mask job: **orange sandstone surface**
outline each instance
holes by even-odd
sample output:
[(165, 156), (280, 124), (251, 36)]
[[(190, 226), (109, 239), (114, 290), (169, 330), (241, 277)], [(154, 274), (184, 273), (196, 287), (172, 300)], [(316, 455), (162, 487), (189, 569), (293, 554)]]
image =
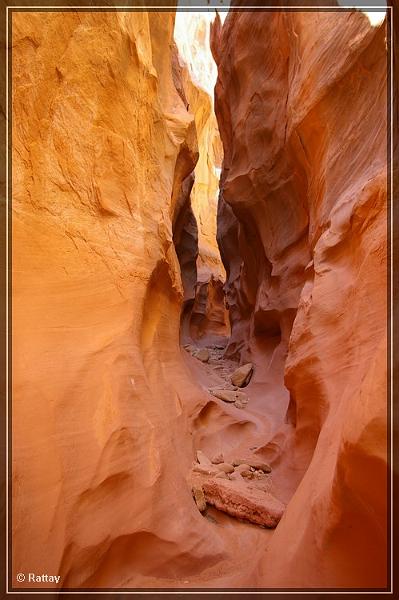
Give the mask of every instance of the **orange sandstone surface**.
[(22, 13), (13, 15), (13, 347), (13, 572), (59, 573), (63, 587), (119, 586), (156, 577), (161, 586), (168, 579), (198, 575), (226, 555), (218, 535), (204, 529), (203, 520), (195, 508), (184, 477), (194, 455), (184, 398), (189, 397), (194, 405), (202, 399), (180, 360), (179, 323), (183, 289), (173, 239), (172, 225), (181, 182), (193, 169), (198, 155), (194, 121), (177, 92), (172, 68), (174, 15), (170, 13)]
[[(218, 75), (215, 96), (216, 124), (212, 99), (195, 78), (173, 43), (175, 13), (71, 12), (13, 14), (12, 332), (12, 582), (15, 587), (32, 587), (29, 581), (15, 586), (16, 573), (57, 574), (62, 588), (383, 587), (386, 583), (386, 122), (386, 54), (384, 25), (374, 29), (360, 13), (230, 13), (222, 27), (218, 17), (211, 34)], [(193, 56), (205, 49), (210, 27), (194, 19)], [(223, 160), (219, 202), (217, 174)]]
[[(193, 112), (198, 139), (198, 160), (192, 175), (193, 180), (190, 198), (190, 205), (197, 225), (196, 281), (191, 298), (184, 310), (182, 321), (182, 341), (187, 342), (194, 341), (204, 345), (210, 341), (224, 343), (230, 332), (230, 326), (224, 298), (223, 284), (225, 279), (225, 272), (216, 238), (217, 222), (217, 208), (219, 185), (219, 176), (223, 155), (223, 151), (213, 106), (213, 89), (216, 77), (216, 67), (210, 49), (210, 20), (205, 13), (181, 13), (176, 16), (175, 39), (182, 57), (182, 83), (189, 110)], [(181, 264), (183, 277), (185, 269)]]
[(257, 365), (252, 386), (263, 384), (262, 410), (276, 416), (283, 402), (287, 407), (286, 424), (276, 424), (276, 436), (257, 451), (270, 461), (287, 492), (288, 508), (268, 548), (252, 573), (255, 580), (273, 586), (383, 587), (387, 585), (386, 554), (387, 545), (386, 366), (387, 293), (386, 256), (387, 213), (386, 54), (385, 24), (374, 28), (362, 13), (238, 12), (229, 14), (222, 28), (218, 20), (213, 29), (213, 52), (220, 72), (215, 92), (217, 117), (224, 148), (224, 157), (218, 219), (218, 238), (227, 274), (226, 288), (232, 326), (228, 354)]

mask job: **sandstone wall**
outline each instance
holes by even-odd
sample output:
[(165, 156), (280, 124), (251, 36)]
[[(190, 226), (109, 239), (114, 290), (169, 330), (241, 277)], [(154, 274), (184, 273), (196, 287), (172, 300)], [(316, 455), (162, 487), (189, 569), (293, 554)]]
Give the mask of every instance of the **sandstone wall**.
[(200, 343), (225, 342), (230, 330), (228, 315), (225, 305), (223, 287), (225, 272), (216, 238), (219, 176), (223, 152), (213, 105), (213, 87), (216, 67), (209, 46), (210, 22), (207, 13), (182, 13), (176, 17), (175, 38), (181, 57), (183, 90), (187, 105), (194, 116), (198, 140), (198, 160), (195, 167), (190, 199), (191, 208), (197, 224), (197, 237), (198, 251), (196, 259), (197, 275), (197, 286), (192, 295), (193, 302), (186, 307), (182, 326), (184, 342), (192, 340)]
[(213, 29), (213, 50), (219, 73), (215, 92), (217, 116), (224, 149), (218, 221), (218, 238), (227, 274), (226, 288), (233, 334), (227, 352), (255, 363), (260, 371), (281, 375), (273, 381), (276, 398), (286, 386), (287, 418), (272, 444), (268, 444), (259, 452), (273, 459), (275, 468), (300, 483), (269, 546), (253, 576), (267, 586), (334, 586), (386, 586), (386, 507), (387, 473), (386, 440), (386, 244), (387, 222), (386, 189), (387, 148), (386, 127), (386, 62), (385, 25), (373, 29), (362, 13), (315, 12), (311, 13), (254, 13), (230, 12), (222, 28), (218, 19)]
[(180, 359), (179, 322), (183, 291), (172, 235), (181, 205), (182, 183), (194, 168), (197, 150), (194, 119), (177, 91), (179, 83), (173, 39), (174, 14), (168, 13), (21, 13), (13, 15), (13, 219), (12, 240), (13, 282), (13, 524), (13, 573), (27, 572), (60, 574), (63, 586), (165, 585), (166, 581), (190, 576), (216, 563), (222, 551), (218, 538), (206, 532), (184, 479), (194, 455), (188, 424), (185, 397), (194, 405), (201, 399)]

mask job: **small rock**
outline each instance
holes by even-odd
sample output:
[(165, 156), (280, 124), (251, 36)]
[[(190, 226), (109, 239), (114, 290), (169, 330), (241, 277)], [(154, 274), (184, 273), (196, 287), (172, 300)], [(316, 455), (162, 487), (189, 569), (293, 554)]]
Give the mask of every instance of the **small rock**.
[(243, 409), (245, 405), (245, 404), (241, 402), (243, 401), (236, 401), (234, 404), (236, 408), (241, 409)]
[(217, 465), (217, 467), (218, 469), (226, 473), (230, 473), (234, 472), (234, 466), (230, 465), (232, 464), (225, 463), (221, 463)]
[(251, 466), (250, 469), (251, 472), (255, 472), (255, 468)]
[(235, 470), (236, 472), (241, 473), (243, 471), (248, 471), (250, 470), (250, 466), (246, 464), (241, 464), (237, 466), (236, 465)]
[(192, 493), (196, 504), (200, 512), (204, 512), (206, 509), (206, 502), (204, 494), (202, 487), (200, 487), (194, 486), (192, 489)]
[(197, 464), (191, 469), (195, 472), (200, 474), (209, 476), (210, 475), (214, 475), (218, 472), (216, 468), (212, 466), (212, 468)]
[(244, 470), (240, 472), (241, 477), (248, 479), (253, 479), (254, 477), (254, 475), (252, 471), (248, 470)]
[(248, 363), (238, 368), (232, 375), (231, 378), (231, 382), (239, 387), (244, 387), (248, 384), (252, 376), (253, 371), (253, 367), (252, 363)]
[(246, 464), (255, 469), (260, 469), (266, 473), (270, 473), (272, 471), (271, 466), (261, 460), (254, 458), (246, 458), (244, 459), (236, 459), (232, 461), (233, 466), (238, 466), (242, 464)]
[(213, 389), (211, 393), (216, 397), (221, 400), (225, 402), (234, 403), (237, 401), (242, 401), (243, 398), (246, 398), (246, 395), (242, 392), (223, 389)]
[(215, 476), (215, 478), (221, 478), (228, 479), (228, 476), (226, 472), (222, 471), (218, 472)]
[(186, 344), (188, 345), (184, 345), (184, 349), (188, 352), (193, 353), (197, 350), (196, 347), (190, 344)]
[(224, 458), (222, 453), (221, 453), (217, 455), (211, 460), (212, 464), (220, 464), (224, 462)]
[(204, 363), (208, 362), (210, 357), (209, 352), (206, 348), (202, 348), (201, 350), (197, 351), (194, 355), (197, 359)]

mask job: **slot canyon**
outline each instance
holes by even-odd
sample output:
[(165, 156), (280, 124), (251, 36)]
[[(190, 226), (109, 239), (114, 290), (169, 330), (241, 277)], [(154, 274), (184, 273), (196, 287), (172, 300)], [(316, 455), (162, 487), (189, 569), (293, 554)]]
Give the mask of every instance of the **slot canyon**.
[(388, 584), (387, 316), (387, 22), (383, 18), (375, 23), (360, 10), (246, 10), (238, 5), (228, 11), (12, 11), (12, 588), (36, 590), (33, 581), (16, 582), (16, 573), (58, 575), (59, 583), (41, 582), (41, 588), (82, 589), (385, 589)]

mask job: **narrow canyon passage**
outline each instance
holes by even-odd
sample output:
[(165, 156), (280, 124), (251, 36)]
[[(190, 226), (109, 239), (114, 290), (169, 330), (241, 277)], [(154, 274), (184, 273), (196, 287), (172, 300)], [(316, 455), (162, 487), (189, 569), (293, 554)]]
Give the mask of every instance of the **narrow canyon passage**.
[(19, 573), (53, 573), (60, 576), (59, 588), (149, 589), (382, 588), (387, 585), (386, 295), (387, 267), (386, 21), (339, 9), (324, 12), (232, 10), (228, 13), (88, 11), (13, 13), (12, 264), (13, 268), (12, 453), (12, 578)]
[[(275, 527), (284, 510), (284, 505), (273, 494), (287, 502), (295, 485), (289, 472), (280, 473), (279, 490), (275, 489), (277, 478), (262, 455), (267, 454), (266, 446), (277, 430), (283, 426), (288, 404), (288, 394), (284, 384), (282, 366), (270, 365), (270, 359), (281, 340), (280, 332), (263, 335), (264, 348), (261, 357), (249, 349), (240, 351), (230, 339), (230, 319), (225, 294), (226, 274), (217, 239), (217, 230), (222, 231), (225, 219), (217, 217), (219, 186), (218, 178), (223, 162), (223, 150), (214, 110), (213, 91), (216, 82), (217, 70), (210, 50), (210, 24), (214, 14), (189, 14), (179, 13), (176, 19), (174, 36), (183, 66), (183, 83), (184, 99), (194, 115), (198, 141), (198, 159), (193, 172), (185, 178), (182, 184), (174, 230), (174, 244), (179, 261), (184, 292), (180, 331), (180, 341), (186, 355), (183, 359), (192, 379), (207, 400), (193, 420), (193, 441), (196, 460), (189, 478), (189, 484), (200, 511), (217, 526), (226, 522), (226, 517), (215, 512), (215, 507), (233, 517), (265, 527)], [(233, 519), (229, 526), (228, 546), (239, 547), (243, 534)], [(240, 262), (238, 245), (225, 258), (227, 270), (230, 262)], [(216, 486), (218, 499), (205, 490), (211, 484)], [(272, 511), (278, 506), (278, 516)], [(273, 508), (268, 513), (268, 502)]]

